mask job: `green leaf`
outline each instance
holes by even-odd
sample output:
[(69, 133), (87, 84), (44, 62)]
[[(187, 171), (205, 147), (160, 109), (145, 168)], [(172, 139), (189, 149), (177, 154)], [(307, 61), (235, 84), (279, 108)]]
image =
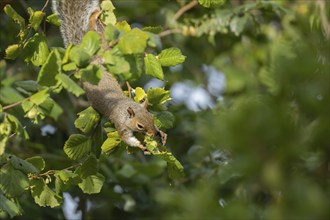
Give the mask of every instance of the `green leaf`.
[(147, 54), (144, 59), (145, 62), (146, 74), (157, 78), (161, 80), (165, 79), (164, 78), (164, 74), (161, 65), (160, 61), (152, 54)]
[(39, 156), (35, 156), (33, 157), (28, 158), (25, 160), (34, 166), (34, 167), (38, 169), (39, 172), (43, 170), (44, 170), (45, 166), (45, 162), (43, 158)]
[(17, 197), (24, 193), (24, 191), (28, 188), (29, 184), (27, 176), (20, 171), (16, 169), (10, 164), (5, 164), (7, 165), (2, 166), (0, 170), (0, 189), (3, 193), (9, 197)]
[(13, 218), (15, 216), (23, 214), (21, 213), (18, 205), (4, 196), (4, 195), (0, 193), (0, 210), (5, 212), (11, 217), (9, 218)]
[(208, 8), (214, 5), (220, 5), (224, 4), (226, 0), (198, 0), (199, 4), (200, 4), (205, 7)]
[[(74, 46), (70, 51), (69, 58), (70, 56), (70, 60), (71, 60), (75, 63), (77, 67), (83, 68), (89, 65), (91, 57), (90, 52), (85, 49), (80, 47), (81, 46)], [(87, 44), (84, 46), (88, 47), (88, 46), (92, 47), (90, 49), (91, 51), (93, 47), (92, 44), (90, 45), (88, 43), (84, 43)]]
[(83, 192), (89, 194), (95, 194), (100, 192), (101, 190), (105, 179), (103, 175), (99, 173), (95, 174), (97, 175), (91, 175), (83, 179), (84, 180), (80, 183), (78, 185)]
[(148, 101), (151, 106), (155, 106), (164, 104), (166, 102), (171, 100), (170, 93), (170, 91), (163, 88), (154, 88), (156, 89), (149, 88), (147, 92)]
[(19, 92), (11, 87), (7, 86), (2, 86), (1, 84), (0, 89), (0, 98), (1, 102), (5, 104), (9, 104), (21, 101), (25, 98), (19, 93)]
[(74, 123), (75, 127), (79, 129), (83, 132), (86, 133), (90, 132), (95, 125), (96, 124), (100, 121), (100, 117), (99, 113), (95, 111), (92, 107), (88, 107), (88, 108), (78, 113), (78, 117), (75, 121)]
[(115, 8), (111, 1), (109, 1), (105, 0), (107, 1), (102, 1), (100, 7), (101, 5), (101, 9), (107, 11), (113, 11)]
[(98, 171), (98, 162), (95, 156), (96, 155), (90, 155), (85, 161), (82, 165), (79, 170), (80, 177), (83, 179), (84, 179), (91, 175), (96, 175)]
[(145, 31), (150, 32), (154, 34), (160, 34), (158, 33), (162, 32), (163, 28), (160, 26), (153, 27), (149, 26), (145, 27), (141, 30)]
[(89, 65), (88, 67), (80, 70), (81, 75), (81, 79), (84, 81), (86, 81), (92, 84), (97, 85), (102, 76), (102, 72), (99, 66), (95, 65)]
[(60, 65), (58, 62), (57, 57), (55, 53), (55, 50), (53, 50), (49, 55), (45, 63), (40, 70), (37, 81), (39, 85), (46, 86), (52, 86), (56, 85), (57, 82), (56, 75), (59, 74), (60, 70)]
[(149, 37), (148, 34), (143, 31), (142, 31), (139, 29), (135, 28), (130, 31), (126, 33), (120, 38), (118, 43), (118, 47), (122, 52), (124, 54), (135, 54), (144, 53), (145, 50), (147, 45), (147, 41)]
[(62, 74), (58, 74), (56, 78), (60, 81), (65, 89), (72, 93), (76, 96), (78, 97), (86, 92), (77, 84), (68, 76), (64, 74), (60, 73)]
[(128, 179), (133, 177), (137, 172), (136, 168), (135, 170), (133, 166), (127, 163), (117, 172), (117, 173), (122, 176)]
[(35, 12), (30, 8), (28, 8), (28, 11), (30, 15), (29, 22), (30, 24), (29, 25), (36, 31), (38, 31), (38, 29), (45, 15), (45, 13), (41, 11), (35, 11)]
[(8, 4), (4, 7), (4, 12), (12, 19), (16, 22), (15, 23), (19, 24), (21, 29), (25, 26), (25, 22), (24, 18), (17, 13), (11, 6), (12, 5)]
[(184, 62), (186, 57), (182, 55), (180, 49), (176, 48), (170, 48), (162, 51), (158, 56), (158, 58), (162, 66), (174, 66), (178, 64), (180, 64)]
[(139, 87), (138, 86), (135, 90), (135, 95), (134, 99), (135, 101), (140, 103), (142, 101), (146, 98), (147, 94), (145, 92), (143, 88)]
[(237, 36), (239, 36), (244, 30), (246, 24), (248, 20), (248, 16), (246, 15), (241, 17), (240, 16), (236, 16), (231, 20), (230, 24), (230, 28), (233, 33)]
[(129, 32), (131, 29), (130, 25), (126, 22), (128, 21), (123, 20), (125, 21), (120, 21), (115, 24), (115, 27), (120, 31), (126, 33), (124, 32)]
[(80, 134), (71, 134), (69, 138), (65, 143), (64, 147), (64, 151), (69, 158), (75, 160), (80, 159), (85, 156), (90, 152), (91, 146), (91, 142), (90, 138)]
[(13, 156), (12, 155), (9, 161), (13, 167), (14, 168), (21, 171), (26, 174), (27, 174), (34, 173), (32, 174), (38, 173), (38, 169), (37, 168), (32, 165), (34, 164), (29, 163), (29, 162), (17, 157)]
[(56, 171), (55, 176), (59, 178), (65, 183), (69, 182), (72, 179), (78, 177), (78, 174), (71, 172), (73, 171), (67, 170), (59, 170), (61, 171)]
[(178, 179), (183, 177), (184, 175), (184, 171), (183, 167), (179, 161), (174, 157), (172, 153), (168, 152), (161, 152), (159, 153), (154, 153), (154, 155), (161, 158), (167, 162), (168, 166), (168, 174), (171, 179)]
[(62, 201), (62, 198), (49, 188), (43, 179), (33, 179), (30, 181), (31, 189), (31, 194), (34, 199), (35, 203), (42, 207), (44, 207), (48, 206), (52, 208), (60, 206)]
[(24, 81), (17, 81), (13, 84), (17, 87), (26, 90), (24, 91), (32, 92), (33, 92), (33, 93), (38, 91), (38, 85), (36, 81), (32, 80), (26, 80)]
[(24, 44), (23, 51), (23, 55), (25, 62), (32, 62), (33, 65), (38, 67), (43, 65), (46, 61), (49, 54), (49, 51), (45, 36), (42, 34), (36, 33), (33, 37), (29, 38), (27, 42)]
[(12, 59), (12, 60), (16, 59), (20, 52), (20, 48), (18, 44), (15, 44), (8, 46), (5, 51), (5, 59)]
[(30, 97), (30, 101), (37, 105), (39, 105), (45, 101), (49, 96), (48, 89), (45, 89), (35, 94)]
[(120, 144), (121, 140), (117, 131), (113, 131), (115, 132), (111, 132), (107, 133), (107, 137), (108, 137), (104, 142), (101, 147), (102, 151), (106, 153), (110, 153)]
[(29, 136), (27, 132), (23, 127), (20, 121), (14, 116), (10, 114), (8, 114), (7, 113), (6, 118), (11, 125), (12, 131), (18, 133), (16, 134), (22, 137), (22, 138), (29, 139)]
[(101, 38), (99, 34), (97, 32), (93, 31), (90, 31), (86, 33), (83, 38), (80, 46), (87, 52), (88, 52), (90, 56), (92, 56), (100, 49), (101, 45)]
[(104, 31), (104, 35), (107, 41), (110, 42), (118, 38), (119, 34), (120, 34), (116, 27), (114, 25), (110, 24), (106, 26)]
[(163, 112), (158, 112), (154, 114), (154, 121), (156, 126), (160, 129), (168, 129), (173, 127), (174, 120), (174, 116), (171, 112), (165, 111), (161, 111)]
[(47, 16), (46, 20), (47, 22), (52, 24), (56, 26), (60, 26), (61, 25), (61, 21), (58, 15), (54, 13), (55, 14), (52, 14), (48, 16)]

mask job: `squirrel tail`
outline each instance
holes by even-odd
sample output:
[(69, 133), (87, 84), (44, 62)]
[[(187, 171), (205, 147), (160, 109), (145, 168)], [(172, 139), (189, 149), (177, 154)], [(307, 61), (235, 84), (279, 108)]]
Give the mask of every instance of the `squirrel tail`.
[(61, 20), (61, 25), (60, 29), (64, 43), (66, 47), (72, 42), (74, 44), (79, 44), (83, 37), (86, 32), (92, 29), (96, 30), (96, 26), (91, 26), (91, 22), (93, 22), (93, 15), (100, 12), (100, 0), (52, 0), (52, 9), (54, 13), (58, 14)]

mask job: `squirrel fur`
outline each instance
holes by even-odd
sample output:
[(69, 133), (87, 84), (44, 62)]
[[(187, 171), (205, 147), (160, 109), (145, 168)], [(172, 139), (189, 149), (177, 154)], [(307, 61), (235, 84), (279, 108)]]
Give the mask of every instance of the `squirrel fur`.
[[(102, 76), (98, 84), (94, 85), (87, 82), (83, 82), (83, 86), (86, 93), (87, 97), (93, 108), (109, 119), (115, 126), (122, 140), (130, 146), (134, 147), (138, 147), (143, 150), (147, 155), (148, 152), (145, 146), (134, 136), (134, 132), (144, 133), (150, 136), (161, 135), (162, 143), (165, 144), (167, 135), (158, 129), (154, 124), (153, 118), (151, 113), (147, 111), (147, 102), (140, 104), (135, 102), (124, 94), (117, 80), (109, 73), (103, 69)], [(52, 8), (55, 13), (58, 14), (62, 22), (60, 29), (66, 48), (71, 42), (76, 45), (80, 43), (85, 33), (91, 30), (99, 32), (103, 32), (103, 25), (98, 21), (98, 17), (101, 12), (99, 0), (52, 0)]]

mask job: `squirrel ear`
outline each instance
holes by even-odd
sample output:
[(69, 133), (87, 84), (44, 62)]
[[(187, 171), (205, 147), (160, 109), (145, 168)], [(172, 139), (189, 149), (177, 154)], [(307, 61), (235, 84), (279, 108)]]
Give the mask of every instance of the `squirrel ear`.
[(149, 104), (148, 99), (145, 99), (143, 103), (141, 103), (141, 106), (146, 109), (147, 109), (147, 108)]
[(131, 107), (128, 107), (127, 111), (129, 115), (129, 118), (133, 118), (135, 116), (135, 112), (134, 111)]

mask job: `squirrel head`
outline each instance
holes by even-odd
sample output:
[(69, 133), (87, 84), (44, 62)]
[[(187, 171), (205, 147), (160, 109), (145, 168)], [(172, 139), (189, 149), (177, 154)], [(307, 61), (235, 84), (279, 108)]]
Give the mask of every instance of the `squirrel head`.
[(129, 107), (127, 108), (127, 112), (129, 116), (129, 121), (127, 125), (133, 132), (138, 132), (147, 134), (149, 136), (153, 136), (157, 135), (158, 131), (155, 126), (154, 123), (153, 118), (151, 113), (147, 111), (147, 102), (145, 102), (140, 105), (133, 107)]

